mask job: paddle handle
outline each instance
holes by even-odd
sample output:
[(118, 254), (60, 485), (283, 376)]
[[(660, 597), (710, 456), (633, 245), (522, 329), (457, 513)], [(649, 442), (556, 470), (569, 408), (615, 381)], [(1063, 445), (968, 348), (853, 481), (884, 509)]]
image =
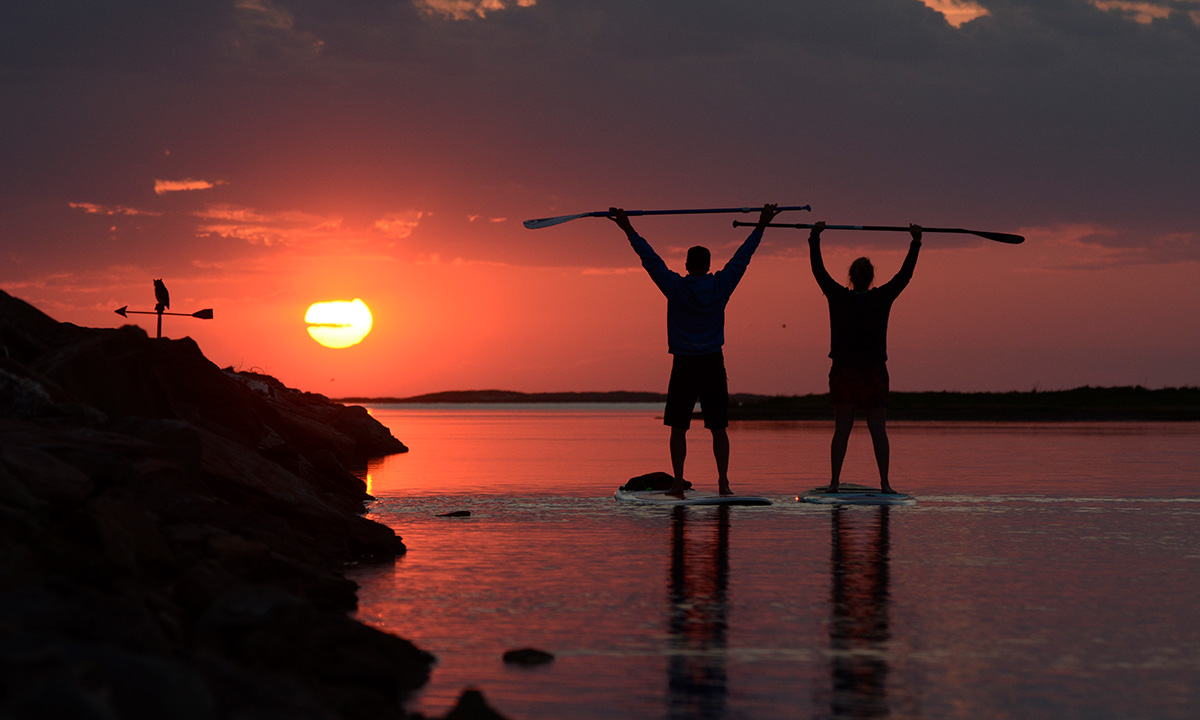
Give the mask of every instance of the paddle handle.
[[(1009, 244), (1022, 244), (1026, 238), (1015, 234), (973, 230), (958, 228), (922, 227), (922, 233), (948, 233), (973, 235), (994, 241)], [(826, 224), (823, 229), (842, 230), (908, 232), (911, 228), (905, 226), (858, 225)], [(766, 227), (775, 228), (811, 229), (815, 225), (810, 223), (769, 223)], [(736, 220), (732, 222), (734, 227), (756, 225), (751, 223)]]
[[(626, 210), (626, 216), (667, 215), (707, 214), (726, 213), (750, 213), (761, 209), (761, 207), (740, 207), (734, 208), (678, 209), (674, 210)], [(590, 217), (605, 217), (609, 215), (608, 210), (580, 214), (525, 220), (523, 224), (528, 229), (538, 229), (553, 226), (581, 218)], [(789, 206), (778, 207), (776, 211), (802, 210), (811, 211), (811, 205)]]

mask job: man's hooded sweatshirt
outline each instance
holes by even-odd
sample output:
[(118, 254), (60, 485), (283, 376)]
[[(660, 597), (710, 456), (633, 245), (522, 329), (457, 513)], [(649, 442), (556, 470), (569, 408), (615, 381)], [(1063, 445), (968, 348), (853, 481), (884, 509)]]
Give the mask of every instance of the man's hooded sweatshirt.
[(702, 355), (720, 352), (724, 342), (725, 307), (744, 273), (763, 236), (763, 230), (756, 227), (721, 270), (701, 276), (681, 275), (669, 269), (660, 257), (640, 234), (630, 237), (630, 244), (642, 260), (642, 265), (667, 299), (668, 352), (677, 355)]

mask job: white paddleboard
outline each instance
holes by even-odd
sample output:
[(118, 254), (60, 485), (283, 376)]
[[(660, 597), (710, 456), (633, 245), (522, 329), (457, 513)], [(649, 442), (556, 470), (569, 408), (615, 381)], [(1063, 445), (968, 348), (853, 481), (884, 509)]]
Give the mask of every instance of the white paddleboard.
[(826, 493), (827, 486), (822, 486), (806, 491), (796, 498), (801, 502), (820, 504), (886, 505), (913, 505), (918, 501), (912, 496), (900, 493), (882, 493), (879, 489), (848, 483), (840, 483), (838, 493)]
[(758, 496), (726, 495), (710, 492), (686, 491), (684, 499), (668, 494), (661, 490), (629, 491), (618, 489), (614, 494), (615, 500), (653, 505), (673, 506), (684, 505), (773, 505), (769, 498)]

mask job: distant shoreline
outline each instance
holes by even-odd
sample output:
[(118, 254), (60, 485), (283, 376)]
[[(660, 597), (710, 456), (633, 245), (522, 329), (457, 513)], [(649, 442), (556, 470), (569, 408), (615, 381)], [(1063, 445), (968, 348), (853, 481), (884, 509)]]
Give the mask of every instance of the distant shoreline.
[[(895, 420), (973, 421), (1200, 421), (1200, 387), (1149, 389), (1140, 386), (1106, 387), (1086, 386), (1069, 390), (1016, 392), (891, 392), (888, 418)], [(438, 392), (408, 397), (362, 397), (340, 398), (338, 402), (358, 404), (574, 404), (663, 403), (666, 394), (634, 391), (528, 393), (498, 390), (471, 390)], [(730, 420), (828, 420), (832, 415), (827, 394), (784, 396), (733, 394), (731, 398)]]

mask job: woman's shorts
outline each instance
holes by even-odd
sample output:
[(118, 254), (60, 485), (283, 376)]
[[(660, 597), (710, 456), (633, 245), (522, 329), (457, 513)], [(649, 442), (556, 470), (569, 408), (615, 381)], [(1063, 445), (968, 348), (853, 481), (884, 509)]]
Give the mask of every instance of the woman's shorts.
[(888, 407), (889, 385), (889, 375), (885, 364), (866, 367), (856, 367), (834, 364), (829, 372), (829, 382), (831, 403), (835, 405), (851, 405), (861, 409)]

